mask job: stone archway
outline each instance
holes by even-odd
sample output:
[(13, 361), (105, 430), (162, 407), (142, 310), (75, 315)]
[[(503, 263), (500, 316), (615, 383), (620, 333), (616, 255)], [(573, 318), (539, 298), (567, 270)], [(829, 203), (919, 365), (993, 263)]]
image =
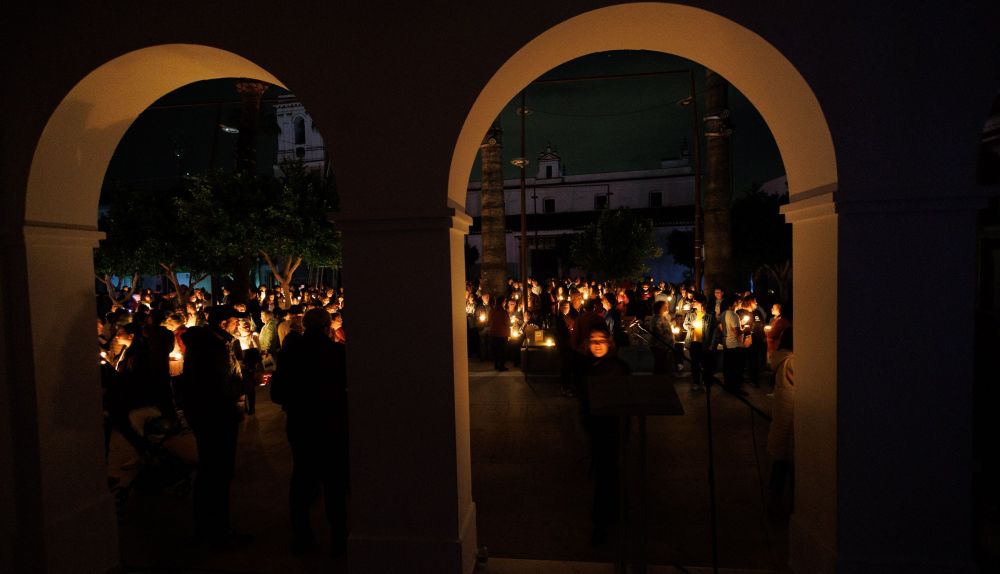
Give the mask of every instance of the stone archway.
[(100, 413), (100, 385), (92, 348), (93, 324), (93, 251), (102, 235), (97, 230), (97, 208), (105, 172), (117, 145), (136, 117), (162, 96), (182, 86), (201, 80), (242, 76), (279, 85), (280, 81), (257, 65), (233, 53), (205, 46), (175, 44), (143, 48), (109, 61), (86, 76), (66, 95), (47, 123), (36, 147), (28, 179), (23, 232), (27, 283), (31, 293), (25, 315), (31, 337), (20, 345), (31, 355), (17, 359), (27, 365), (22, 372), (32, 372), (33, 385), (22, 385), (21, 398), (35, 413), (21, 444), (14, 446), (13, 462), (35, 478), (18, 482), (17, 498), (36, 502), (24, 504), (19, 511), (4, 518), (25, 543), (14, 563), (32, 571), (75, 571), (82, 563), (95, 571), (111, 571), (118, 563), (115, 507), (105, 485), (102, 442), (97, 423), (80, 413)]
[(833, 565), (836, 540), (837, 338), (837, 290), (827, 288), (837, 283), (837, 220), (832, 196), (837, 187), (837, 165), (830, 128), (811, 88), (792, 63), (763, 38), (739, 24), (703, 9), (671, 4), (636, 3), (598, 9), (567, 20), (536, 37), (506, 61), (479, 94), (464, 123), (452, 157), (448, 190), (450, 200), (464, 206), (467, 183), (478, 145), (501, 109), (526, 85), (558, 65), (587, 54), (616, 50), (653, 50), (681, 56), (722, 74), (754, 104), (769, 126), (779, 148), (787, 173), (791, 203), (782, 210), (793, 227), (793, 270), (798, 296), (796, 303), (796, 368), (801, 379), (811, 382), (798, 390), (796, 435), (798, 488), (791, 532), (791, 563), (798, 572), (819, 572)]

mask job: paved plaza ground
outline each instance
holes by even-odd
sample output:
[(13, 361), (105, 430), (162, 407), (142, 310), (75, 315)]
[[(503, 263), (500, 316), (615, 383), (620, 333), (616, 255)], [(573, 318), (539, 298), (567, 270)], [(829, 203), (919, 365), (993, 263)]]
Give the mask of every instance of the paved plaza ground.
[[(504, 574), (551, 573), (556, 574), (613, 572), (619, 530), (612, 530), (610, 543), (592, 548), (590, 515), (592, 486), (586, 440), (578, 421), (576, 400), (562, 395), (555, 377), (525, 377), (519, 369), (497, 374), (491, 364), (470, 359), (473, 494), (478, 513), (478, 544), (487, 548), (489, 559), (480, 571)], [(246, 418), (241, 429), (232, 498), (234, 525), (255, 538), (251, 546), (217, 553), (191, 543), (192, 524), (189, 485), (183, 480), (148, 480), (155, 472), (119, 469), (129, 457), (128, 447), (118, 435), (114, 436), (108, 471), (124, 486), (119, 517), (122, 561), (126, 572), (346, 572), (346, 561), (330, 559), (324, 547), (311, 554), (293, 555), (289, 550), (287, 488), (292, 462), (284, 431), (284, 414), (268, 399), (266, 388), (260, 389), (256, 416)], [(650, 572), (708, 572), (712, 556), (710, 526), (705, 392), (691, 392), (687, 377), (673, 380), (685, 411), (684, 416), (648, 418), (648, 531)], [(718, 558), (723, 571), (778, 572), (786, 562), (787, 500), (775, 505), (766, 498), (770, 461), (766, 454), (767, 422), (739, 398), (717, 390), (712, 393), (718, 513)], [(169, 442), (169, 449), (178, 459), (193, 461), (196, 455), (192, 437), (185, 435)], [(747, 402), (768, 413), (767, 389), (751, 389)], [(629, 440), (630, 474), (636, 475), (637, 440)], [(313, 516), (321, 541), (327, 538), (319, 504)], [(634, 528), (638, 511), (634, 507), (629, 516)]]

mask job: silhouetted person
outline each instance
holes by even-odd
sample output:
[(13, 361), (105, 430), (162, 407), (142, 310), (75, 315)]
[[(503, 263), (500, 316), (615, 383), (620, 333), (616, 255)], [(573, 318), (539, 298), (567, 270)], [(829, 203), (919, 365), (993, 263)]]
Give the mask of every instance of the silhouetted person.
[(210, 308), (207, 327), (191, 327), (181, 336), (186, 348), (184, 372), (184, 413), (194, 434), (198, 450), (198, 470), (193, 492), (194, 513), (196, 534), (199, 539), (217, 548), (242, 545), (249, 541), (247, 537), (235, 534), (230, 527), (230, 488), (234, 473), (238, 431), (243, 412), (237, 407), (242, 381), (240, 368), (233, 351), (233, 344), (239, 345), (234, 336), (242, 314), (229, 307), (215, 306)]
[[(583, 423), (590, 440), (592, 466), (594, 475), (594, 489), (592, 505), (593, 534), (592, 544), (597, 545), (606, 542), (608, 526), (617, 519), (619, 496), (619, 443), (621, 430), (619, 416), (598, 416), (590, 414), (589, 396), (587, 392), (580, 393), (583, 415)], [(595, 377), (625, 375), (631, 374), (628, 365), (618, 357), (611, 335), (605, 324), (593, 326), (586, 339), (587, 349), (587, 359), (586, 378), (590, 379)]]
[(289, 491), (289, 501), (292, 532), (292, 549), (297, 552), (306, 551), (315, 546), (314, 534), (309, 522), (309, 509), (317, 495), (319, 485), (323, 487), (326, 516), (332, 531), (332, 551), (335, 556), (346, 550), (347, 525), (346, 508), (348, 464), (347, 392), (344, 345), (336, 343), (330, 338), (331, 316), (323, 309), (315, 308), (306, 312), (303, 318), (304, 332), (288, 334), (279, 354), (278, 369), (272, 384), (272, 397), (282, 404), (287, 414), (287, 434), (292, 453), (293, 468)]

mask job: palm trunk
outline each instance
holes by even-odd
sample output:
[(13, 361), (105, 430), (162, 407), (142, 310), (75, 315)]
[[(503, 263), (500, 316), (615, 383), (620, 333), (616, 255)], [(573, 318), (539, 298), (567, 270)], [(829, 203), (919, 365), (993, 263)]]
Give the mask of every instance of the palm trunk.
[(481, 180), (481, 222), (482, 256), (480, 285), (483, 291), (496, 295), (504, 293), (507, 269), (504, 189), (501, 154), (502, 150), (500, 127), (495, 126), (488, 133), (481, 146), (482, 175)]
[(715, 72), (706, 69), (705, 103), (706, 107), (705, 124), (706, 148), (706, 183), (704, 195), (704, 211), (705, 288), (706, 292), (718, 286), (728, 292), (737, 287), (735, 283), (732, 256), (731, 217), (730, 209), (732, 197), (731, 187), (729, 130), (724, 119), (728, 116), (728, 82)]

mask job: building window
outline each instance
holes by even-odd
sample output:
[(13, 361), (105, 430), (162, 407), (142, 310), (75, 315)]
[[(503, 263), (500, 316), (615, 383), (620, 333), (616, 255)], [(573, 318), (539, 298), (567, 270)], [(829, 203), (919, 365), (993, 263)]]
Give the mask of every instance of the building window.
[(555, 213), (555, 198), (546, 198), (543, 202), (543, 213)]
[(294, 121), (294, 131), (295, 145), (303, 145), (306, 143), (305, 128), (305, 123), (303, 117), (297, 117)]
[(547, 179), (551, 179), (552, 177), (552, 167), (553, 166), (549, 165), (545, 167), (546, 174), (545, 178)]
[(662, 192), (654, 191), (656, 192), (650, 192), (649, 197), (649, 208), (657, 208), (662, 207)]
[(594, 210), (602, 210), (608, 208), (608, 195), (604, 194), (594, 195)]

